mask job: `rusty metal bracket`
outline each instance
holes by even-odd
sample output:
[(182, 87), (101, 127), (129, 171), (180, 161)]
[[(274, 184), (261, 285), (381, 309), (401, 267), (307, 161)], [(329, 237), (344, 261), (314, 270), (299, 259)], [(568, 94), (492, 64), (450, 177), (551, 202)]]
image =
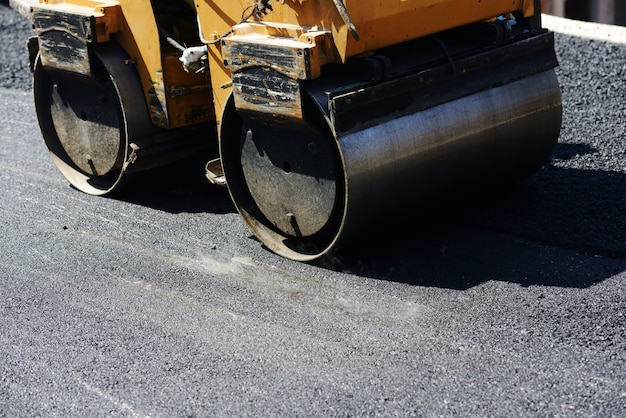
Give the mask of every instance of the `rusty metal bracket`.
[(30, 18), (35, 32), (39, 38), (39, 51), (43, 66), (91, 76), (92, 73), (89, 54), (89, 44), (108, 42), (110, 34), (121, 30), (121, 10), (119, 4), (110, 2), (87, 1), (87, 5), (78, 6), (66, 3), (45, 3), (32, 6), (30, 10)]
[(236, 108), (240, 110), (277, 115), (284, 118), (299, 119), (303, 117), (300, 81), (320, 78), (322, 65), (326, 63), (325, 44), (329, 33), (312, 28), (308, 29), (303, 27), (287, 25), (282, 26), (256, 23), (244, 23), (234, 27), (234, 34), (221, 40), (223, 63), (232, 73), (234, 97)]
[(318, 78), (321, 73), (321, 66), (326, 63), (325, 45), (326, 37), (331, 34), (327, 31), (323, 31), (288, 25), (278, 26), (273, 26), (269, 24), (249, 23), (234, 26), (234, 34), (222, 40), (222, 54), (225, 66), (232, 72), (236, 72), (245, 68), (257, 66), (270, 68), (293, 79), (306, 80)]

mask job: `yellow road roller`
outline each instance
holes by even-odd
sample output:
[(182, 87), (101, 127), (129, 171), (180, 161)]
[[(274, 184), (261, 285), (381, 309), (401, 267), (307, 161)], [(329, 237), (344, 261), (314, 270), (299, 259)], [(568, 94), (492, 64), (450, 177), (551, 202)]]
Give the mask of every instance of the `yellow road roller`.
[(456, 190), (496, 179), (514, 180), (535, 171), (549, 159), (561, 129), (561, 99), (555, 68), (554, 35), (541, 27), (540, 0), (12, 0), (10, 5), (30, 20), (36, 35), (27, 44), (34, 77), (34, 103), (44, 139), (55, 165), (78, 190), (103, 196), (116, 190), (137, 172), (170, 163), (193, 154), (206, 153), (208, 180), (228, 187), (233, 202), (249, 228), (267, 248), (289, 259), (311, 261), (372, 226), (424, 206)]

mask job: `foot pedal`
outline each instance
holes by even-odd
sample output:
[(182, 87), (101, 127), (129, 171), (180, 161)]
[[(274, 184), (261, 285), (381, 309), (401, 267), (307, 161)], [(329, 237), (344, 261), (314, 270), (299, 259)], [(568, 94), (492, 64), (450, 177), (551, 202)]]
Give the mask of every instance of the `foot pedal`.
[(205, 167), (207, 179), (212, 183), (216, 185), (222, 186), (226, 186), (226, 181), (223, 170), (220, 158), (216, 158), (208, 162)]

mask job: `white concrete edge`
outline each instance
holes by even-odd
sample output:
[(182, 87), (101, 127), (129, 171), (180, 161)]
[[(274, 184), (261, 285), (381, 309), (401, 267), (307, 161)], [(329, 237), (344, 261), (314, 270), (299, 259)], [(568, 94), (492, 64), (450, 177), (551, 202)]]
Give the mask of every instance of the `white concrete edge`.
[(626, 44), (626, 27), (620, 26), (603, 24), (581, 21), (563, 18), (545, 14), (542, 14), (542, 26), (552, 31), (583, 38), (616, 43)]

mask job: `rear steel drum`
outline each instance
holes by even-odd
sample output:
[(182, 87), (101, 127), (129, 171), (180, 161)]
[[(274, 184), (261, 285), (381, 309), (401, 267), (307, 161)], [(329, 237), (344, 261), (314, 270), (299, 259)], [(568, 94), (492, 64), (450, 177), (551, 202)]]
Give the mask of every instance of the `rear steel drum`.
[(131, 152), (130, 146), (132, 142), (151, 134), (154, 130), (150, 121), (139, 78), (133, 67), (123, 63), (127, 57), (121, 48), (111, 42), (94, 47), (95, 74), (90, 76), (44, 67), (39, 58), (35, 66), (34, 85), (35, 106), (43, 137), (55, 165), (72, 185), (83, 192), (94, 195), (105, 195), (116, 189), (124, 179)]

